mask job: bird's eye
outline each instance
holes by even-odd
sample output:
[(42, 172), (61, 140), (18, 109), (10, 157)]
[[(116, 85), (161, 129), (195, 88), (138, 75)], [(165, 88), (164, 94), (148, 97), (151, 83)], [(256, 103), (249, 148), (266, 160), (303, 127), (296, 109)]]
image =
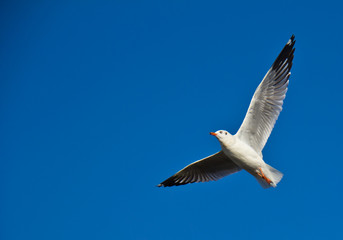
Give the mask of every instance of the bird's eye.
[(225, 135), (227, 135), (227, 132), (225, 132)]
[(220, 134), (222, 134), (222, 131), (220, 131)]

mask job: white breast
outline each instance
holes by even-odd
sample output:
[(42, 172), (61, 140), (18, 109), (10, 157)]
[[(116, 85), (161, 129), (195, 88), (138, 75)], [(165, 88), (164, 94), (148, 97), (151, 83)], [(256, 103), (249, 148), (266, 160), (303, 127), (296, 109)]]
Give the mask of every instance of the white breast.
[(221, 142), (222, 149), (226, 156), (233, 160), (237, 165), (246, 170), (249, 172), (253, 172), (264, 165), (264, 161), (256, 151), (244, 142), (239, 139), (235, 136), (233, 136), (229, 139), (225, 139), (225, 140)]

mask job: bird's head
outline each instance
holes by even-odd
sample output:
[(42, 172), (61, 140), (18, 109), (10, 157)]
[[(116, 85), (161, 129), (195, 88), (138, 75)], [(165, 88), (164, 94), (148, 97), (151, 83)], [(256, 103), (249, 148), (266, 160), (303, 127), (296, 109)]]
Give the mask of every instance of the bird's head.
[(219, 130), (215, 132), (210, 132), (210, 135), (212, 135), (216, 137), (220, 142), (224, 141), (225, 139), (229, 139), (233, 136), (230, 133), (224, 130)]

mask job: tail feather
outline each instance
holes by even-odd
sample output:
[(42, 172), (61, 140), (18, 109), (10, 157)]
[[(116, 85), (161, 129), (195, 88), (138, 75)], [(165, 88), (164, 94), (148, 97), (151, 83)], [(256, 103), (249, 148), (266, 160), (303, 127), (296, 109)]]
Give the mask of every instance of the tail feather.
[(272, 187), (272, 185), (267, 183), (265, 180), (258, 176), (256, 177), (255, 177), (259, 184), (265, 189)]
[(271, 178), (272, 182), (275, 184), (275, 188), (276, 186), (281, 180), (283, 176), (283, 173), (282, 173), (276, 169), (267, 164), (266, 165), (268, 169), (271, 174)]
[(265, 181), (265, 180), (258, 176), (255, 177), (261, 186), (264, 188), (276, 187), (277, 185), (281, 180), (283, 176), (283, 173), (282, 173), (276, 169), (267, 164), (266, 165), (262, 170), (266, 176), (267, 177), (272, 181), (270, 184)]

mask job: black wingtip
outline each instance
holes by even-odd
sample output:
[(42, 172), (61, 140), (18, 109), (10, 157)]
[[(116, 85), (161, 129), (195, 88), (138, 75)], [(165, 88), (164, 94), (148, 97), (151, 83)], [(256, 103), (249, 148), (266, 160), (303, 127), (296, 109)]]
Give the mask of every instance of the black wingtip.
[(287, 46), (292, 46), (293, 47), (296, 41), (295, 39), (295, 35), (293, 33), (286, 45), (286, 46), (289, 45)]
[(293, 34), (288, 41), (282, 50), (279, 55), (276, 59), (272, 66), (272, 69), (276, 71), (280, 68), (285, 61), (287, 61), (289, 70), (291, 69), (292, 65), (292, 61), (294, 57), (294, 53), (295, 49), (294, 47), (296, 40), (295, 42), (295, 38), (294, 34)]
[(185, 185), (190, 183), (194, 183), (192, 182), (184, 182), (180, 183), (177, 179), (179, 178), (175, 175), (174, 175), (170, 177), (164, 181), (157, 185), (157, 187), (167, 187), (178, 186)]
[(295, 40), (295, 35), (293, 33), (290, 39), (292, 41), (290, 42), (295, 42), (295, 41), (294, 38)]

